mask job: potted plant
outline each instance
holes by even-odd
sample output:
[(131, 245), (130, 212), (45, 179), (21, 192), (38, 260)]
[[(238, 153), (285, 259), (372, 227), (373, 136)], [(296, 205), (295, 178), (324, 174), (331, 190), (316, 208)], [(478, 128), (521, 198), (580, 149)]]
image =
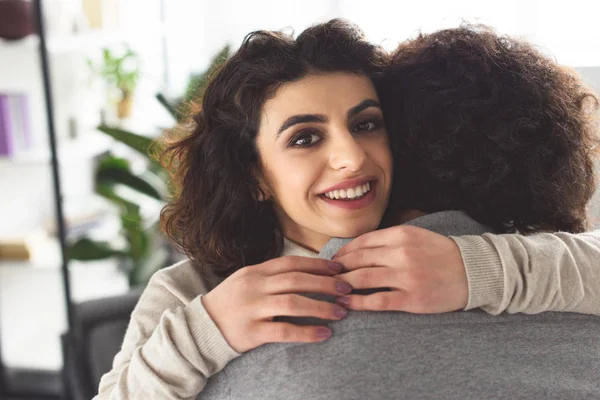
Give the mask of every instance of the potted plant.
[(111, 85), (119, 91), (119, 99), (117, 102), (117, 115), (119, 119), (124, 119), (129, 117), (131, 113), (133, 97), (140, 75), (139, 58), (137, 54), (127, 46), (122, 54), (116, 54), (106, 47), (103, 51), (102, 65), (98, 66), (94, 65), (92, 61), (88, 59), (88, 63), (94, 72), (98, 73), (101, 76)]
[[(132, 160), (110, 153), (99, 160), (95, 178), (96, 192), (118, 208), (121, 221), (121, 233), (111, 241), (99, 241), (86, 236), (80, 237), (68, 246), (68, 258), (77, 260), (86, 261), (117, 257), (128, 272), (130, 286), (144, 286), (155, 271), (169, 264), (174, 255), (160, 231), (158, 218), (145, 217), (141, 211), (140, 200), (157, 202), (163, 206), (171, 195), (167, 182), (168, 172), (149, 154), (154, 140), (148, 135), (140, 134), (114, 127), (102, 125), (97, 128), (110, 137), (132, 149), (134, 154), (143, 155), (146, 160), (146, 170), (136, 171), (132, 166)], [(204, 72), (192, 75), (185, 93), (181, 98), (170, 100), (160, 93), (156, 95), (157, 99), (171, 114), (176, 122), (182, 122), (185, 118), (187, 104), (193, 101), (200, 101), (203, 95), (209, 78), (227, 59), (230, 53), (230, 46), (225, 46), (211, 61), (208, 69)], [(127, 187), (126, 191), (118, 190)]]

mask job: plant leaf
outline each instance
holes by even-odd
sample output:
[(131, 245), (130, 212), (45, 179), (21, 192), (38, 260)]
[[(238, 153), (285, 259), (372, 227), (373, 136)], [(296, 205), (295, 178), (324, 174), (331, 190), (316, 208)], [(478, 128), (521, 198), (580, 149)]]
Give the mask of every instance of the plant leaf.
[(96, 188), (96, 192), (100, 195), (111, 201), (121, 207), (122, 210), (121, 213), (122, 214), (126, 212), (139, 212), (140, 206), (120, 196), (115, 192), (114, 187), (116, 185), (109, 183), (97, 183)]
[(96, 179), (99, 184), (122, 184), (130, 187), (138, 191), (158, 200), (163, 200), (166, 196), (168, 191), (165, 183), (155, 174), (147, 170), (141, 174), (137, 175), (131, 172), (130, 166), (128, 161), (124, 159), (112, 156), (108, 156), (99, 163), (96, 173)]
[(124, 233), (129, 244), (130, 245), (129, 254), (134, 263), (137, 263), (145, 257), (149, 249), (148, 242), (149, 244), (149, 235), (142, 229), (142, 218), (139, 212), (129, 212), (122, 215), (121, 219)]
[(107, 242), (94, 241), (88, 238), (81, 238), (72, 245), (67, 248), (68, 257), (71, 259), (83, 261), (98, 260), (112, 257), (127, 256), (127, 252), (113, 247)]
[(118, 141), (128, 146), (146, 157), (154, 168), (158, 169), (162, 169), (162, 165), (150, 155), (149, 150), (152, 146), (154, 142), (152, 138), (134, 133), (129, 131), (118, 128), (106, 126), (107, 125), (100, 125), (97, 129), (106, 134), (112, 137)]
[(130, 147), (143, 155), (148, 156), (148, 151), (153, 141), (151, 138), (118, 128), (112, 127), (105, 125), (101, 125), (96, 128), (112, 137), (122, 143)]
[(160, 104), (164, 106), (165, 108), (173, 118), (177, 121), (179, 121), (180, 117), (180, 113), (178, 113), (174, 105), (170, 103), (162, 93), (158, 93), (157, 92), (156, 97)]

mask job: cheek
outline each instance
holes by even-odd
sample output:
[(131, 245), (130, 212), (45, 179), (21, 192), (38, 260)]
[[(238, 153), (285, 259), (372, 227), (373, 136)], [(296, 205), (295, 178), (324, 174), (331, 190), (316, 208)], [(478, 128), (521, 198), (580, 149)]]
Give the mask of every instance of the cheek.
[(381, 168), (388, 178), (391, 177), (393, 168), (393, 161), (390, 147), (386, 136), (376, 140), (369, 141), (363, 148), (368, 155), (371, 161)]
[(290, 206), (297, 208), (302, 200), (314, 194), (314, 185), (317, 183), (320, 176), (320, 163), (309, 155), (307, 154), (303, 156), (290, 156), (280, 159), (277, 164), (278, 168), (270, 173), (270, 185), (273, 190), (276, 197), (282, 207)]

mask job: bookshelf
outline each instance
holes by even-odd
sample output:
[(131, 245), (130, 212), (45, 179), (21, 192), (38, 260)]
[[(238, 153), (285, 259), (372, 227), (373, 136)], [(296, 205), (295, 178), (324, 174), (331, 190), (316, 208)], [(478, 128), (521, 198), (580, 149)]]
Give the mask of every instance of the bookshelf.
[[(31, 35), (19, 41), (0, 41), (0, 91), (32, 93), (31, 101), (40, 107), (29, 109), (39, 124), (32, 126), (32, 133), (45, 140), (36, 140), (34, 148), (9, 156), (0, 156), (0, 193), (22, 191), (14, 182), (27, 182), (24, 194), (17, 194), (17, 198), (41, 196), (37, 201), (51, 203), (58, 233), (36, 247), (38, 255), (30, 260), (0, 260), (0, 305), (4, 305), (0, 312), (4, 316), (0, 322), (0, 397), (11, 396), (19, 397), (25, 393), (35, 398), (49, 394), (47, 387), (60, 388), (60, 371), (62, 364), (59, 336), (72, 328), (72, 302), (123, 293), (130, 289), (127, 278), (114, 260), (87, 262), (70, 261), (65, 258), (66, 215), (63, 201), (73, 187), (65, 170), (74, 169), (86, 169), (80, 175), (93, 171), (94, 160), (114, 146), (114, 140), (86, 125), (80, 125), (75, 139), (70, 137), (67, 124), (63, 123), (73, 114), (61, 115), (59, 107), (70, 109), (57, 94), (65, 84), (80, 85), (76, 78), (77, 72), (83, 70), (85, 63), (73, 64), (72, 60), (83, 58), (106, 47), (143, 38), (155, 44), (153, 48), (160, 49), (161, 58), (165, 56), (164, 43), (165, 28), (162, 23), (153, 24), (146, 29), (101, 31), (92, 30), (72, 35), (48, 35), (44, 27), (42, 0), (32, 0), (35, 10), (38, 35)], [(31, 377), (29, 387), (14, 383), (14, 375)], [(42, 182), (28, 179), (35, 175), (30, 171), (36, 171), (37, 176), (52, 177)], [(41, 81), (22, 90), (22, 84), (30, 79)], [(56, 80), (56, 70), (67, 74), (67, 80)], [(152, 112), (143, 117), (145, 123), (156, 121)], [(34, 186), (40, 186), (37, 191), (28, 190)], [(2, 208), (10, 208), (5, 199)], [(14, 179), (3, 180), (8, 174)], [(154, 102), (153, 96), (144, 95)], [(53, 383), (45, 386), (41, 381)], [(2, 80), (1, 74), (10, 78)], [(32, 208), (31, 213), (39, 212)], [(58, 396), (56, 389), (53, 395)]]

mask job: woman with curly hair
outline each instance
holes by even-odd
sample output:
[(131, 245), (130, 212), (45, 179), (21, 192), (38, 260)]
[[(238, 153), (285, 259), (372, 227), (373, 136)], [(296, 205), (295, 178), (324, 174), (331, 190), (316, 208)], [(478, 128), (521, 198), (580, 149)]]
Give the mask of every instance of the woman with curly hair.
[[(114, 359), (113, 370), (101, 378), (99, 398), (193, 398), (204, 389), (207, 379), (228, 365), (242, 373), (236, 384), (248, 383), (248, 377), (261, 369), (252, 357), (252, 349), (270, 351), (264, 343), (322, 342), (332, 335), (324, 320), (346, 320), (346, 309), (330, 301), (353, 290), (343, 279), (339, 263), (316, 258), (318, 253), (332, 237), (354, 237), (378, 228), (387, 205), (392, 183), (392, 160), (376, 88), (387, 60), (381, 49), (368, 43), (359, 28), (337, 19), (305, 30), (295, 39), (282, 33), (261, 31), (249, 35), (235, 55), (214, 75), (204, 95), (201, 110), (196, 113), (189, 128), (191, 132), (166, 150), (178, 189), (175, 201), (164, 210), (162, 217), (166, 233), (185, 250), (190, 259), (155, 274), (134, 310), (120, 353)], [(311, 390), (290, 384), (305, 373), (319, 370), (313, 361), (293, 371), (285, 368), (274, 372), (286, 375), (286, 381), (269, 381), (270, 374), (251, 381), (271, 390), (287, 386), (291, 396), (311, 397)], [(268, 398), (249, 390), (232, 397)], [(309, 349), (330, 357), (327, 347), (315, 345)], [(330, 371), (321, 376), (335, 383)], [(282, 347), (292, 354), (297, 345)], [(229, 374), (217, 374), (227, 381)], [(283, 392), (271, 396), (287, 397)], [(344, 374), (333, 369), (338, 378)]]
[[(278, 32), (260, 31), (249, 34), (237, 52), (213, 76), (203, 96), (202, 106), (185, 129), (185, 136), (167, 148), (165, 156), (172, 169), (177, 190), (175, 201), (164, 209), (161, 215), (166, 233), (188, 254), (190, 260), (155, 273), (134, 311), (120, 352), (115, 358), (113, 370), (102, 378), (98, 398), (193, 398), (202, 390), (208, 378), (241, 353), (268, 342), (319, 342), (328, 338), (332, 332), (322, 323), (302, 327), (274, 319), (281, 316), (300, 316), (339, 320), (347, 314), (344, 308), (331, 302), (312, 299), (296, 294), (308, 292), (335, 295), (350, 293), (351, 286), (332, 277), (342, 269), (339, 264), (316, 258), (316, 253), (331, 237), (353, 237), (377, 228), (387, 207), (392, 179), (392, 158), (378, 98), (372, 79), (380, 76), (387, 55), (378, 47), (367, 42), (358, 28), (337, 19), (305, 30), (297, 38)], [(344, 192), (345, 202), (336, 201), (329, 193)]]

